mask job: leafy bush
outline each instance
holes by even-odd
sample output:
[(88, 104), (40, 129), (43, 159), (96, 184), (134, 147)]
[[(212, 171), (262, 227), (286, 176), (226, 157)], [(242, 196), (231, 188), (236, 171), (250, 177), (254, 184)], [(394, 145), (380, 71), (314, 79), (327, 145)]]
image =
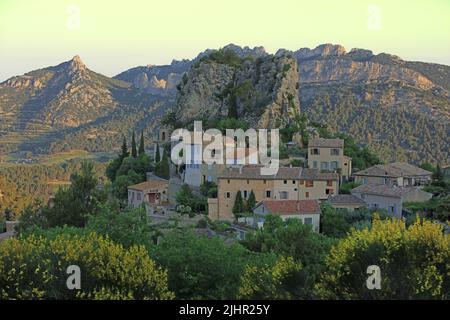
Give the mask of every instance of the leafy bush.
[[(106, 238), (99, 236), (94, 233), (87, 235), (78, 234), (73, 229), (71, 233), (63, 233), (48, 238), (41, 236), (32, 235), (15, 239), (11, 239), (0, 242), (0, 299), (150, 299), (171, 299), (175, 296), (167, 289), (167, 272), (156, 266), (143, 246), (132, 246), (128, 250)], [(79, 266), (81, 271), (81, 290), (68, 290), (66, 283), (68, 278), (67, 269), (71, 265)]]
[[(403, 220), (395, 219), (382, 221), (375, 218), (371, 229), (353, 230), (349, 236), (341, 240), (331, 251), (326, 260), (326, 269), (317, 288), (317, 292), (321, 298), (330, 299), (450, 299), (450, 275), (449, 271), (450, 253), (450, 235), (444, 234), (441, 226), (432, 222), (418, 220), (407, 229)], [(381, 270), (381, 290), (370, 290), (366, 287), (367, 269), (371, 265), (378, 265)]]
[(240, 284), (240, 279), (246, 265), (271, 265), (276, 261), (276, 257), (270, 254), (264, 255), (250, 252), (238, 244), (228, 245), (221, 239), (217, 237), (210, 238), (199, 236), (188, 230), (173, 231), (165, 236), (161, 242), (150, 251), (153, 259), (160, 265), (169, 269), (169, 288), (174, 291), (178, 299), (236, 299)]

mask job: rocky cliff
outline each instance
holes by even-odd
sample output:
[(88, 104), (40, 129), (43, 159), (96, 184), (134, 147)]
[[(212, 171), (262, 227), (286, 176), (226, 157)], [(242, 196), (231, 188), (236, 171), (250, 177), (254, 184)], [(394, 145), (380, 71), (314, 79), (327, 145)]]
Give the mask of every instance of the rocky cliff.
[(235, 51), (229, 48), (225, 48), (221, 50), (212, 52), (196, 62), (180, 84), (176, 102), (176, 109), (179, 120), (184, 123), (195, 120), (231, 117), (244, 119), (252, 125), (263, 128), (286, 126), (295, 115), (299, 113), (299, 102), (297, 92), (299, 86), (297, 64), (295, 59), (284, 56), (277, 57), (266, 54), (251, 55), (243, 50)]

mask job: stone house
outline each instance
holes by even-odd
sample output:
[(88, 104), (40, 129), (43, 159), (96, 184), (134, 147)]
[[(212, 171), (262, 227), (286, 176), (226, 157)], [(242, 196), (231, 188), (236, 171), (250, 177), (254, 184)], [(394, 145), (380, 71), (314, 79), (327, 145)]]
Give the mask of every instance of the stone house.
[(308, 143), (308, 167), (311, 168), (323, 171), (340, 172), (341, 181), (347, 181), (351, 175), (352, 171), (352, 163), (351, 158), (344, 155), (344, 139), (335, 139), (313, 138)]
[(143, 203), (144, 204), (152, 206), (163, 205), (168, 205), (168, 195), (169, 181), (164, 179), (159, 178), (146, 181), (138, 184), (132, 185), (128, 187), (128, 205), (134, 208), (140, 207)]
[(365, 202), (370, 209), (384, 209), (393, 216), (399, 218), (402, 216), (403, 206), (403, 202), (423, 202), (431, 199), (432, 195), (416, 187), (391, 187), (387, 185), (377, 185), (363, 184), (351, 190), (351, 194), (357, 197)]
[(410, 164), (402, 162), (395, 162), (395, 163), (375, 165), (364, 170), (354, 173), (355, 181), (361, 184), (370, 184), (377, 185), (382, 184), (382, 185), (403, 187), (414, 186), (418, 186), (430, 183), (432, 174), (431, 172)]
[(261, 166), (253, 165), (249, 165), (236, 168), (229, 168), (222, 172), (222, 175), (218, 177), (218, 195), (217, 199), (208, 199), (208, 207), (209, 217), (213, 220), (234, 220), (234, 216), (232, 212), (237, 192), (240, 192), (244, 200), (248, 199), (249, 195), (253, 191), (257, 203), (264, 200), (323, 200), (327, 199), (329, 195), (338, 193), (338, 181), (339, 177), (337, 173), (322, 173), (317, 170), (297, 167), (280, 167), (276, 175), (261, 175)]

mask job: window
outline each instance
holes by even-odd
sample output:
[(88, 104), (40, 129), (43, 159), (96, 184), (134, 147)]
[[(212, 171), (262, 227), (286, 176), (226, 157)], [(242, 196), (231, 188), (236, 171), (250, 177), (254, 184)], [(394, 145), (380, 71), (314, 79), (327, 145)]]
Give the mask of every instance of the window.
[(363, 184), (367, 184), (367, 178), (363, 178), (362, 181)]
[(286, 184), (287, 184), (287, 180), (284, 180), (283, 183)]
[(318, 165), (317, 161), (313, 161), (313, 168), (316, 169), (317, 169)]
[(271, 198), (271, 192), (272, 191), (268, 190), (266, 192), (266, 198)]
[(365, 199), (365, 194), (362, 194), (360, 195), (361, 199)]
[(338, 163), (337, 161), (333, 161), (331, 162), (330, 163), (330, 169), (334, 170), (338, 168)]
[(295, 184), (297, 182), (294, 180), (292, 180), (292, 184)]
[(320, 167), (321, 170), (328, 170), (328, 162), (321, 162)]
[(263, 183), (266, 184), (266, 180), (263, 180)]
[(212, 176), (208, 176), (207, 180), (208, 182), (212, 182)]
[(231, 196), (230, 192), (226, 192), (226, 198), (230, 198)]
[(340, 150), (335, 148), (334, 148), (330, 150), (330, 154), (333, 156), (339, 156), (340, 152)]
[(247, 180), (247, 184), (249, 184), (249, 180)]
[(287, 191), (284, 191), (280, 192), (280, 199), (288, 199), (288, 193)]
[(327, 186), (333, 186), (333, 180), (327, 180)]
[(376, 209), (379, 207), (378, 204), (374, 203), (372, 205), (371, 203), (371, 208)]
[(318, 148), (315, 148), (311, 149), (311, 155), (320, 155), (320, 150)]
[(228, 178), (227, 183), (230, 184), (230, 180)]
[(137, 201), (140, 201), (141, 199), (141, 193), (137, 193)]
[(304, 180), (300, 180), (299, 184), (302, 185), (304, 185)]
[(304, 224), (307, 225), (312, 225), (312, 218), (305, 218), (304, 220)]
[(243, 192), (243, 196), (246, 200), (247, 196), (248, 198), (248, 194), (247, 190), (244, 190)]
[(309, 192), (305, 192), (305, 198), (309, 198)]
[(333, 189), (326, 189), (326, 193), (327, 195), (331, 194), (335, 194), (334, 193)]
[(395, 207), (393, 206), (389, 206), (388, 209), (388, 213), (395, 213)]
[(385, 186), (387, 184), (388, 180), (387, 178), (382, 178), (382, 182)]
[(314, 181), (312, 180), (306, 180), (306, 187), (313, 187), (314, 185)]

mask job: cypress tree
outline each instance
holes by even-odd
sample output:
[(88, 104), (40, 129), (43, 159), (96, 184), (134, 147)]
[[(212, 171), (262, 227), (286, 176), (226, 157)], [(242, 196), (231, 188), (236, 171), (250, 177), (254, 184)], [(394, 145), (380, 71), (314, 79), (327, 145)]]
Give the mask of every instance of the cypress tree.
[(158, 166), (159, 168), (159, 176), (162, 178), (166, 179), (170, 179), (170, 174), (169, 161), (167, 155), (167, 151), (166, 153), (164, 149), (162, 155), (162, 159)]
[(122, 144), (120, 157), (122, 160), (127, 157), (129, 156), (128, 148), (127, 145), (125, 136), (123, 136), (123, 142)]
[(159, 146), (158, 142), (156, 145), (155, 160), (156, 163), (160, 162), (161, 159), (159, 147)]
[(135, 133), (133, 130), (132, 139), (131, 145), (132, 151), (131, 149), (131, 154), (133, 158), (137, 158), (137, 149), (135, 137)]
[(256, 203), (255, 195), (252, 189), (249, 196), (249, 197), (247, 201), (247, 211), (249, 211), (249, 212), (255, 207)]
[(244, 205), (241, 193), (239, 190), (236, 195), (235, 202), (232, 210), (233, 214), (237, 217), (243, 212), (244, 206)]
[(144, 153), (145, 155), (145, 151), (144, 136), (143, 132), (142, 130), (141, 135), (140, 142), (138, 152), (139, 156), (143, 155)]

